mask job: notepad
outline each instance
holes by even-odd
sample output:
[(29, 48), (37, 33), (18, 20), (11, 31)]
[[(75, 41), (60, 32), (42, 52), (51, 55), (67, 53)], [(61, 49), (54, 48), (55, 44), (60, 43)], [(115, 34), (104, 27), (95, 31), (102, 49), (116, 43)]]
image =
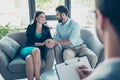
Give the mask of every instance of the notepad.
[(80, 80), (80, 78), (76, 70), (76, 68), (82, 65), (86, 65), (90, 70), (91, 68), (91, 66), (87, 57), (88, 56), (85, 56), (81, 57), (79, 59), (79, 57), (71, 59), (72, 60), (66, 60), (65, 62), (58, 64), (55, 65), (56, 70), (59, 80)]

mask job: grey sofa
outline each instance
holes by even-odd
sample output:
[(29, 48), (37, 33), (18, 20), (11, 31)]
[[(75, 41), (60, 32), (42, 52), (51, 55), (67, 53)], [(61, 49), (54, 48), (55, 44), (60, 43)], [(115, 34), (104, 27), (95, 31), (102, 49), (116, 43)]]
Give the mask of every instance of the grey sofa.
[[(89, 29), (85, 28), (81, 28), (80, 32), (81, 36), (82, 39), (89, 49), (90, 49), (96, 54), (98, 58), (98, 62), (97, 62), (96, 66), (104, 60), (104, 48), (100, 41), (98, 39), (95, 33), (93, 33), (94, 29), (93, 31)], [(61, 45), (59, 45), (55, 47), (55, 56), (57, 64), (63, 62), (62, 54), (60, 53), (62, 53), (60, 49)], [(60, 56), (62, 57), (59, 57)]]
[[(13, 59), (9, 59), (11, 58), (7, 55), (6, 54), (4, 50), (0, 49), (0, 73), (3, 77), (5, 80), (12, 80), (20, 78), (25, 78), (26, 76), (25, 64), (25, 60), (24, 60), (19, 56), (17, 56)], [(54, 62), (54, 49), (47, 49), (46, 56), (46, 60), (42, 60), (42, 64), (41, 73), (47, 70), (52, 69)], [(13, 32), (6, 35), (7, 36), (11, 38), (20, 44), (20, 46), (24, 46), (26, 41), (26, 33), (24, 32)]]

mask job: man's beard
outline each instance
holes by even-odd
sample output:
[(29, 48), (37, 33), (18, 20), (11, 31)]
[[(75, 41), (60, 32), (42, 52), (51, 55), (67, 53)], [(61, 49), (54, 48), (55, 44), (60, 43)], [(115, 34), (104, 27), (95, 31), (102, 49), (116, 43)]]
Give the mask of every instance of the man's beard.
[(60, 16), (59, 20), (58, 18), (58, 23), (61, 23), (63, 19), (61, 15)]
[(58, 23), (61, 23), (62, 21), (62, 19), (60, 19), (59, 18)]

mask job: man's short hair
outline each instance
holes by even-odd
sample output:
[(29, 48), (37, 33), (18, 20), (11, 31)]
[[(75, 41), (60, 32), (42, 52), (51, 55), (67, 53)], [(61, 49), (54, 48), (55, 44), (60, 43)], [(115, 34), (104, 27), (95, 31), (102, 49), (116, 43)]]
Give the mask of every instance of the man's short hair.
[(120, 4), (120, 0), (96, 0), (96, 8), (99, 9), (103, 16), (108, 18), (114, 29), (120, 38), (120, 8), (119, 10)]
[(65, 13), (68, 17), (68, 10), (65, 6), (61, 5), (57, 7), (56, 10), (57, 11), (61, 13)]

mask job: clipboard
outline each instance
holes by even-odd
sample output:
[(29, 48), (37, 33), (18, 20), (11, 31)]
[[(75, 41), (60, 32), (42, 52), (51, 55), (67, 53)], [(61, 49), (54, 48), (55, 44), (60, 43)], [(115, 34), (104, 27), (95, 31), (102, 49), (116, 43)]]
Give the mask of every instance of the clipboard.
[(84, 56), (82, 57), (78, 57), (68, 60), (65, 61), (65, 62), (58, 64), (55, 65), (55, 67), (59, 80), (80, 80), (79, 74), (77, 73), (76, 68), (82, 65), (85, 65), (89, 68), (87, 69), (91, 69), (91, 66), (87, 57), (88, 56)]

